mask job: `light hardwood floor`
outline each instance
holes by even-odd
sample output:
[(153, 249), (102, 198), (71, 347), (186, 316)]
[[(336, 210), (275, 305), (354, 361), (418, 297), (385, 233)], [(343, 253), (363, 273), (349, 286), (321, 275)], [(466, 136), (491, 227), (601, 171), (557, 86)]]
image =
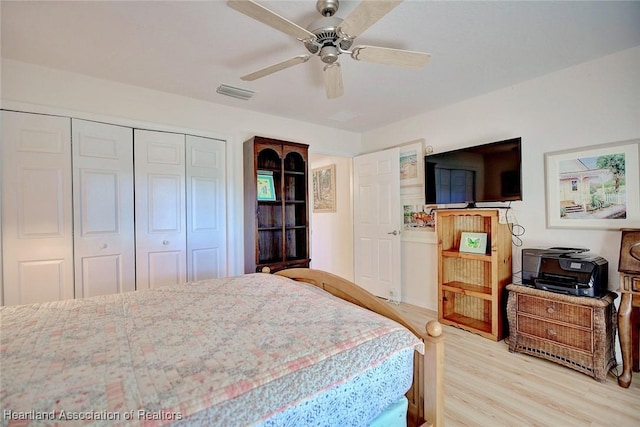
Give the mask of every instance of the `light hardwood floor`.
[[(640, 373), (634, 373), (632, 384), (628, 389), (619, 387), (615, 376), (610, 372), (605, 383), (601, 383), (586, 375), (548, 361), (524, 354), (509, 353), (506, 341), (495, 342), (469, 332), (450, 326), (443, 326), (445, 341), (445, 423), (447, 427), (468, 426), (547, 426), (560, 427), (583, 426), (632, 427), (640, 426)], [(423, 331), (426, 321), (437, 318), (437, 313), (405, 303), (395, 306), (417, 327)]]

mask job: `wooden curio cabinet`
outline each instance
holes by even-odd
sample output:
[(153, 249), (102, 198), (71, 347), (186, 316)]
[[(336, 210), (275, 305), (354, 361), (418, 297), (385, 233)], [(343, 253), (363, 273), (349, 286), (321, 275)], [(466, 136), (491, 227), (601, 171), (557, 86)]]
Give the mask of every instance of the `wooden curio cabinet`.
[[(271, 272), (294, 267), (309, 267), (308, 165), (308, 145), (256, 136), (244, 142), (244, 223), (245, 273), (261, 271), (267, 266)], [(258, 176), (273, 180), (273, 194), (269, 191), (258, 197)]]

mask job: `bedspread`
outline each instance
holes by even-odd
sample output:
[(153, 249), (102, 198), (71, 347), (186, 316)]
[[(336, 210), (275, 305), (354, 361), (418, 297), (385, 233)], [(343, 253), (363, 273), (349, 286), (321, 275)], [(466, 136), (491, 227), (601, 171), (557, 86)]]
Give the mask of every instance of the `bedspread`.
[(421, 341), (397, 323), (338, 299), (310, 285), (267, 274), (250, 274), (163, 288), (83, 299), (1, 308), (0, 340), (2, 421), (3, 426), (20, 418), (41, 418), (47, 424), (69, 419), (107, 425), (115, 423), (161, 425), (204, 414), (207, 422), (219, 425), (246, 425), (259, 422), (320, 391), (344, 382), (404, 349), (422, 346)]

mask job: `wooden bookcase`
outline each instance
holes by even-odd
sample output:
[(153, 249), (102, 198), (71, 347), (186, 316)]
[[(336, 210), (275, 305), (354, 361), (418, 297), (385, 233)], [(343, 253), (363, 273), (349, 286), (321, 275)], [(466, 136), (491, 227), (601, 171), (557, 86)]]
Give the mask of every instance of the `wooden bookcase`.
[[(458, 327), (496, 341), (501, 340), (505, 333), (505, 303), (503, 299), (504, 289), (512, 280), (512, 266), (511, 235), (508, 225), (500, 223), (498, 209), (452, 209), (436, 211), (436, 222), (438, 245), (438, 318), (441, 323)], [(475, 253), (459, 252), (462, 232), (487, 233), (486, 253)]]
[[(308, 165), (308, 145), (256, 136), (244, 142), (244, 223), (245, 269), (246, 273), (261, 271), (266, 267), (272, 272), (294, 267), (309, 267)], [(258, 174), (272, 176), (274, 185), (275, 200), (258, 200), (257, 189)]]

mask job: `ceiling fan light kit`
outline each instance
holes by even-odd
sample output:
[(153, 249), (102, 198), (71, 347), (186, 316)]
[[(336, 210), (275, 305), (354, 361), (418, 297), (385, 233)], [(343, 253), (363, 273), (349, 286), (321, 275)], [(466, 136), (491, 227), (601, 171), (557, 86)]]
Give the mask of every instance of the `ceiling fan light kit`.
[[(412, 68), (421, 68), (427, 64), (430, 54), (375, 46), (352, 46), (355, 38), (374, 24), (402, 2), (402, 0), (362, 0), (344, 20), (334, 16), (339, 7), (339, 0), (317, 0), (316, 9), (322, 16), (305, 29), (252, 0), (228, 0), (228, 6), (258, 21), (284, 33), (295, 37), (302, 42), (309, 53), (318, 56), (325, 65), (324, 70), (325, 90), (328, 99), (341, 97), (344, 91), (339, 60), (340, 54), (349, 54), (353, 60)], [(299, 55), (293, 58), (278, 63), (241, 77), (242, 80), (251, 81), (308, 61), (311, 55)]]

